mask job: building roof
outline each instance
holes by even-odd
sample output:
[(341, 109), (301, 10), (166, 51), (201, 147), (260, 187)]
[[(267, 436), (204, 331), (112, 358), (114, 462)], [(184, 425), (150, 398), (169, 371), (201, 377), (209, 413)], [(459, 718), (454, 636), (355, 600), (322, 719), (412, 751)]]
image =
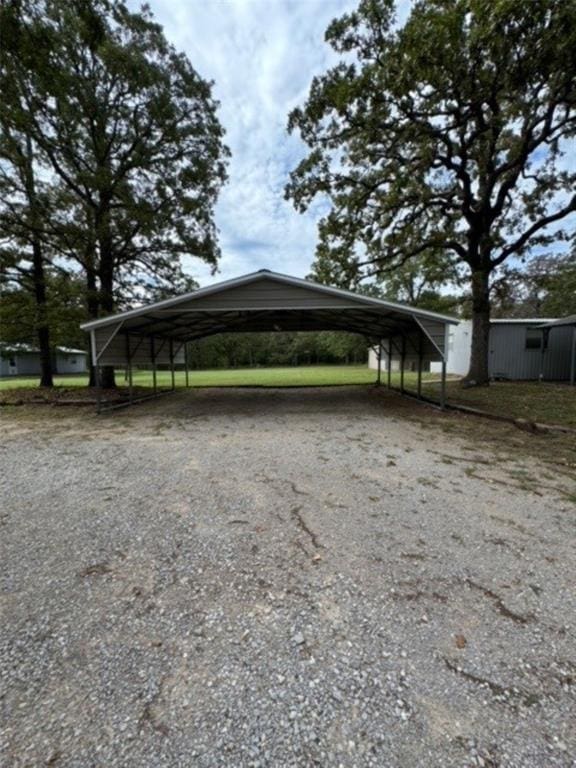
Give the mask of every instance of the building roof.
[[(4, 353), (21, 354), (39, 354), (40, 350), (32, 345), (25, 343), (8, 343), (0, 342), (0, 352)], [(86, 350), (75, 349), (64, 347), (56, 347), (55, 351), (59, 353), (66, 354), (85, 355), (87, 354)]]
[(496, 324), (521, 324), (540, 325), (544, 323), (549, 323), (558, 322), (554, 319), (548, 318), (497, 318), (495, 319), (491, 319), (491, 323)]
[(544, 329), (559, 326), (569, 326), (573, 325), (576, 326), (576, 314), (573, 314), (559, 319), (547, 321), (539, 326)]

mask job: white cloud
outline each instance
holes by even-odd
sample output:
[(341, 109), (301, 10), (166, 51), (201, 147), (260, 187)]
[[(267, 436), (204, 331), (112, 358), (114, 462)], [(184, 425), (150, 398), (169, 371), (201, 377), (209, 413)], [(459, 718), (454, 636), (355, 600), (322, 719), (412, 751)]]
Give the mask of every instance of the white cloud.
[(314, 213), (298, 214), (282, 195), (289, 173), (306, 150), (298, 138), (286, 133), (288, 111), (304, 101), (313, 76), (326, 70), (337, 59), (323, 39), (330, 20), (357, 6), (357, 0), (152, 0), (149, 4), (155, 17), (164, 27), (167, 38), (188, 56), (201, 76), (214, 81), (214, 94), (221, 104), (219, 116), (227, 132), (226, 141), (232, 152), (228, 183), (220, 197), (216, 216), (223, 256), (219, 274), (214, 276), (195, 258), (184, 265), (203, 284), (231, 277), (260, 268), (269, 268), (303, 277), (310, 270), (316, 243), (316, 219)]

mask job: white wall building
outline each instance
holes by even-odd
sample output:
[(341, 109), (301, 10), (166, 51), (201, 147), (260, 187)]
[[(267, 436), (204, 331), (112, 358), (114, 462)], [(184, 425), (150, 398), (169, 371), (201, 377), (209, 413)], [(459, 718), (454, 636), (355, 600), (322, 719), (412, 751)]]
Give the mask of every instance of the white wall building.
[[(472, 324), (470, 320), (463, 320), (458, 325), (450, 327), (449, 331), (447, 363), (447, 373), (452, 375), (465, 376), (469, 368), (471, 350)], [(441, 373), (441, 363), (433, 362), (430, 367), (431, 372)]]

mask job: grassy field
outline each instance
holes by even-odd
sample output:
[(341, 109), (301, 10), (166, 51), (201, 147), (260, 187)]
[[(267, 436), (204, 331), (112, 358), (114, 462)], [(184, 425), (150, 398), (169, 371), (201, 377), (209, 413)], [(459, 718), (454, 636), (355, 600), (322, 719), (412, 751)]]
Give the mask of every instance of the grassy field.
[[(0, 378), (0, 391), (28, 388), (38, 388), (38, 376), (30, 377), (12, 377)], [(71, 375), (69, 376), (55, 376), (54, 379), (55, 386), (60, 387), (83, 387), (88, 385), (88, 375)]]
[[(376, 376), (375, 371), (368, 369), (366, 365), (352, 365), (348, 366), (321, 366), (216, 370), (190, 371), (189, 376), (190, 387), (199, 387), (269, 386), (274, 387), (318, 386), (361, 384), (374, 383)], [(38, 387), (38, 377), (0, 379), (0, 390)], [(61, 387), (78, 387), (87, 386), (88, 376), (55, 376), (55, 385)], [(152, 373), (148, 371), (134, 371), (133, 382), (135, 386), (152, 386)], [(169, 371), (159, 371), (157, 377), (158, 387), (168, 387), (172, 384)], [(175, 376), (176, 387), (185, 387), (185, 372), (178, 371)], [(123, 371), (118, 371), (116, 377), (118, 386), (127, 385)]]

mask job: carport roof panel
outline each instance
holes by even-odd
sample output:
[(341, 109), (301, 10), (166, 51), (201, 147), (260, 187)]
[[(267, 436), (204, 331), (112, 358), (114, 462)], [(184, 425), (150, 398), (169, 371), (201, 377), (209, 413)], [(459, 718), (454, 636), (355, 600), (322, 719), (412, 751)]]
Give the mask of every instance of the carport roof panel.
[[(365, 296), (349, 291), (265, 270), (226, 281), (176, 297), (86, 323), (81, 326), (86, 331), (102, 328), (120, 323), (126, 331), (139, 327), (139, 320), (157, 325), (166, 319), (166, 323), (191, 315), (197, 318), (201, 313), (207, 318), (226, 311), (266, 312), (273, 311), (347, 310), (361, 309), (367, 312), (389, 317), (390, 321), (415, 320), (430, 320), (447, 324), (457, 324), (458, 320), (451, 317), (397, 303)], [(247, 301), (246, 306), (230, 306), (225, 299), (234, 295), (234, 290), (257, 282), (267, 284), (272, 288), (279, 285), (305, 292), (306, 300), (301, 304), (288, 294), (286, 306), (275, 305), (268, 307), (264, 304)], [(174, 327), (165, 329), (166, 335), (175, 336)], [(318, 297), (318, 306), (314, 304), (313, 297)], [(223, 301), (220, 306), (218, 299), (219, 293)], [(333, 305), (328, 299), (334, 298)], [(159, 336), (163, 333), (155, 330)]]

